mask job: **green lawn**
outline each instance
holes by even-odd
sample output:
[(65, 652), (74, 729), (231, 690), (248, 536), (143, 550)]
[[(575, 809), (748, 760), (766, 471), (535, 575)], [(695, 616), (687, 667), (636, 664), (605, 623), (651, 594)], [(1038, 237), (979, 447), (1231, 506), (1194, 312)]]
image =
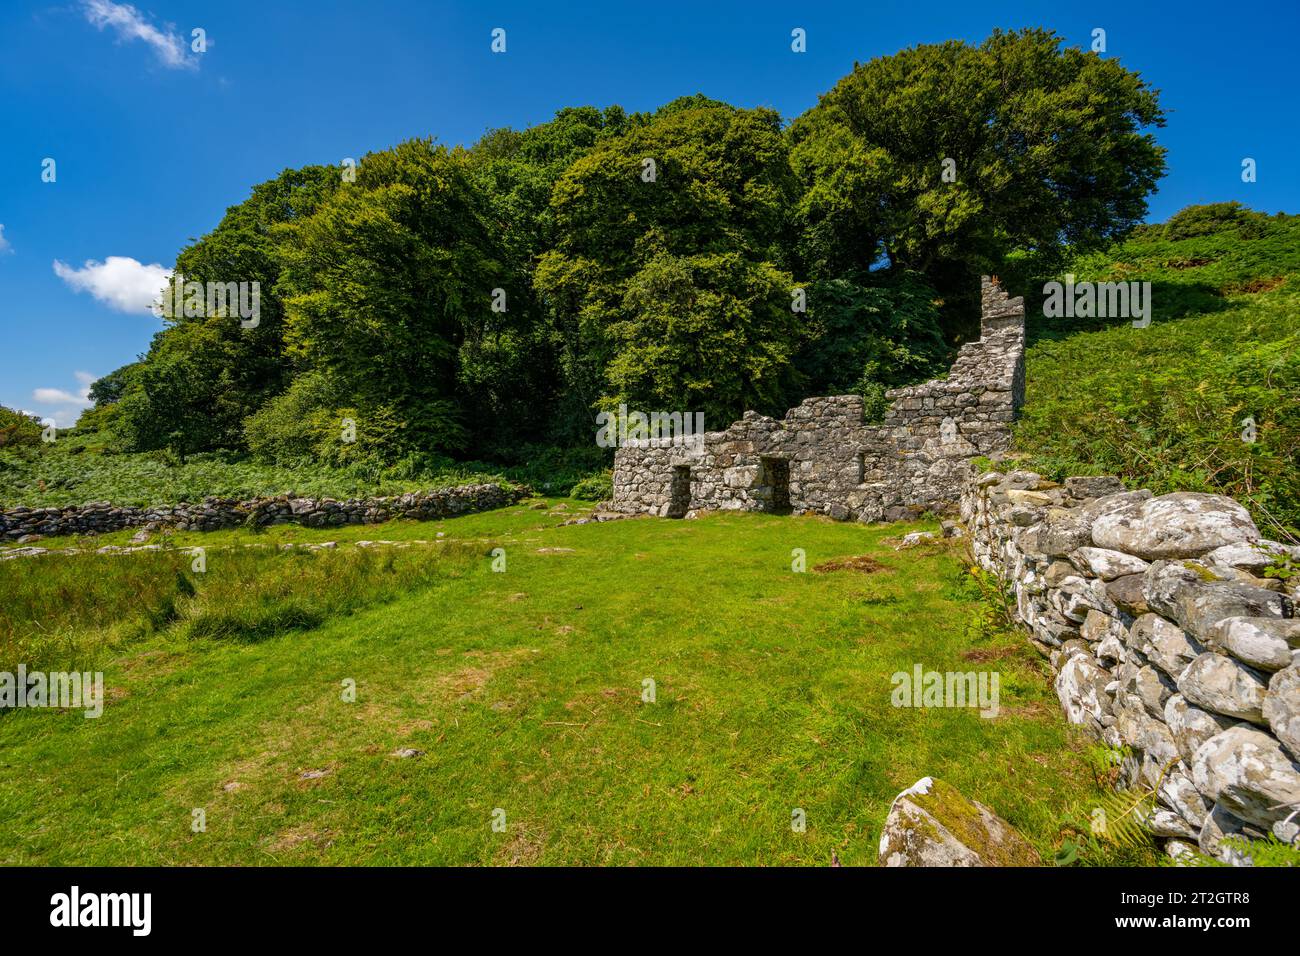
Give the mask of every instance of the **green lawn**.
[[(1017, 634), (982, 637), (969, 625), (981, 606), (956, 553), (941, 543), (895, 553), (890, 543), (925, 524), (868, 527), (809, 518), (719, 514), (692, 521), (637, 520), (559, 527), (580, 505), (569, 500), (562, 513), (522, 506), (443, 522), (325, 530), (291, 528), (172, 537), (208, 549), (206, 573), (191, 574), (182, 555), (44, 557), (0, 563), (0, 591), (21, 597), (0, 610), (10, 634), (6, 661), (31, 627), (64, 628), (59, 643), (41, 645), (51, 668), (62, 654), (103, 668), (110, 698), (99, 720), (75, 712), (15, 711), (0, 717), (0, 864), (828, 864), (833, 850), (846, 865), (874, 863), (881, 824), (893, 795), (925, 774), (941, 777), (1012, 821), (1050, 860), (1065, 808), (1096, 793), (1082, 745), (1069, 735), (1040, 661)], [(894, 708), (890, 676), (918, 664), (937, 671), (996, 670), (1001, 676), (1001, 715), (983, 720), (974, 710)], [(881, 569), (816, 572), (817, 563), (855, 555), (872, 555)], [(337, 550), (306, 554), (239, 544), (338, 541)], [(359, 539), (428, 540), (379, 555), (348, 544)], [(791, 572), (793, 548), (806, 550), (808, 573)], [(40, 617), (32, 595), (65, 602)], [(505, 548), (506, 571), (492, 572), (490, 550)], [(807, 832), (792, 831), (793, 809), (806, 812)], [(646, 677), (656, 682), (656, 703), (641, 701)], [(196, 807), (206, 814), (206, 832), (191, 831)], [(505, 832), (492, 829), (495, 809), (505, 810)], [(341, 699), (348, 679), (356, 683), (356, 702)], [(415, 759), (392, 756), (401, 747), (425, 752)]]

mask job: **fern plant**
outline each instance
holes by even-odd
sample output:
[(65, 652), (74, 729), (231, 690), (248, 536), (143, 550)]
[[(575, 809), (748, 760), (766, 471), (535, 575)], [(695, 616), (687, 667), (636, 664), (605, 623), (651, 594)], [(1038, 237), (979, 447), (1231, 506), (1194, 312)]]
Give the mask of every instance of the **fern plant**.
[(1117, 789), (1123, 765), (1134, 757), (1130, 748), (1101, 745), (1085, 751), (1084, 757), (1101, 791), (1086, 810), (1076, 805), (1064, 816), (1062, 823), (1068, 834), (1058, 850), (1054, 862), (1059, 866), (1093, 863), (1116, 854), (1126, 855), (1149, 850), (1155, 838), (1147, 823), (1156, 808), (1157, 795), (1165, 776), (1178, 758), (1163, 765), (1154, 786)]

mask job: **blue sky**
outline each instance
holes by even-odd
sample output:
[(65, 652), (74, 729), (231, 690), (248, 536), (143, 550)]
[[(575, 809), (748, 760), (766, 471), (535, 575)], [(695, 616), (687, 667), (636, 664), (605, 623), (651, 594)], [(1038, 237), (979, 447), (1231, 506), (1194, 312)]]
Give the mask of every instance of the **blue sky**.
[[(1169, 149), (1170, 172), (1151, 201), (1151, 219), (1162, 219), (1190, 203), (1237, 199), (1263, 211), (1300, 212), (1300, 137), (1294, 75), (1300, 5), (1290, 2), (1069, 3), (1061, 2), (787, 2), (513, 3), (370, 0), (364, 3), (143, 0), (131, 6), (111, 0), (4, 1), (0, 19), (0, 402), (71, 424), (83, 406), (87, 384), (142, 353), (162, 322), (139, 308), (140, 290), (170, 269), (181, 246), (210, 230), (253, 186), (287, 167), (341, 161), (419, 134), (450, 144), (473, 142), (489, 127), (534, 125), (564, 106), (618, 103), (630, 111), (651, 109), (677, 96), (699, 92), (742, 106), (770, 105), (788, 119), (801, 113), (857, 62), (920, 43), (956, 38), (979, 42), (995, 27), (1046, 26), (1085, 48), (1095, 27), (1106, 29), (1107, 55), (1138, 71), (1160, 91), (1170, 119), (1157, 138)], [(795, 26), (807, 30), (807, 53), (791, 53), (790, 34)], [(1242, 157), (1258, 161), (1258, 182), (1241, 182)], [(491, 30), (506, 29), (506, 54), (491, 53)], [(207, 52), (190, 51), (195, 27), (206, 32)], [(56, 181), (42, 182), (42, 161), (55, 159)]]

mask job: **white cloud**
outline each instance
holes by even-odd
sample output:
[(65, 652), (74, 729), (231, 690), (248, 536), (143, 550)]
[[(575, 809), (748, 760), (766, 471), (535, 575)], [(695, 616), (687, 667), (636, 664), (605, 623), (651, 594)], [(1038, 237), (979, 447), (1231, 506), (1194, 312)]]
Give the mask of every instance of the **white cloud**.
[(45, 387), (33, 389), (33, 400), (43, 404), (74, 404), (79, 401), (79, 397), (62, 389)]
[(38, 411), (24, 410), (24, 413), (40, 417), (44, 424), (52, 423), (61, 428), (71, 427), (76, 421), (82, 411), (93, 404), (89, 396), (90, 386), (98, 377), (86, 371), (75, 371), (74, 376), (80, 385), (76, 392), (54, 387), (38, 387), (32, 391), (32, 401), (45, 408)]
[(53, 265), (54, 272), (77, 292), (87, 292), (100, 301), (121, 312), (157, 314), (155, 307), (172, 272), (157, 263), (146, 265), (131, 257), (109, 256), (102, 262), (88, 259), (80, 270), (55, 259)]
[(4, 235), (4, 224), (0, 222), (0, 255), (14, 252), (12, 245)]
[(131, 4), (115, 3), (110, 0), (83, 0), (84, 12), (88, 21), (102, 31), (107, 27), (112, 27), (120, 41), (140, 40), (147, 44), (166, 67), (173, 69), (198, 69), (198, 59), (188, 54), (188, 46), (183, 38), (168, 24), (164, 30), (155, 25)]

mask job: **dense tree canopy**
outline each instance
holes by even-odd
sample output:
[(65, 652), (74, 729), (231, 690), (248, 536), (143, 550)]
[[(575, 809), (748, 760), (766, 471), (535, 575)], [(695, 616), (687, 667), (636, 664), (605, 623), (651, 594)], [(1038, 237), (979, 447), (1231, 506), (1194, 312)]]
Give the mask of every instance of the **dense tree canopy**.
[(116, 392), (120, 407), (113, 420), (127, 446), (134, 449), (170, 448), (183, 454), (213, 448), (242, 447), (243, 420), (288, 386), (294, 369), (284, 352), (284, 312), (278, 286), (286, 249), (273, 227), (309, 214), (337, 185), (339, 173), (324, 166), (285, 171), (276, 178), (254, 187), (250, 198), (230, 209), (214, 231), (180, 251), (173, 282), (258, 282), (260, 290), (258, 325), (246, 329), (236, 317), (226, 315), (170, 316), (141, 363), (100, 380), (91, 387), (107, 397)]
[(627, 132), (608, 139), (574, 162), (551, 192), (558, 240), (540, 259), (535, 281), (558, 333), (565, 369), (590, 406), (626, 403), (655, 409), (703, 411), (714, 420), (734, 417), (753, 405), (773, 412), (787, 396), (798, 329), (790, 304), (794, 280), (784, 269), (790, 249), (789, 217), (797, 192), (778, 115), (768, 110), (743, 111), (699, 96), (675, 101), (649, 117), (635, 117)]
[[(777, 414), (811, 394), (857, 390), (879, 411), (885, 389), (923, 379), (943, 368), (976, 316), (977, 276), (1013, 261), (1042, 261), (1122, 235), (1140, 219), (1165, 162), (1148, 129), (1164, 122), (1155, 91), (1117, 62), (1064, 46), (1051, 32), (995, 33), (978, 47), (959, 42), (917, 47), (859, 65), (788, 128), (771, 109), (742, 109), (699, 95), (678, 99), (649, 114), (577, 106), (531, 129), (493, 129), (467, 150), (415, 139), (365, 156), (355, 170), (321, 167), (287, 170), (229, 211), (215, 230), (180, 252), (176, 266), (187, 282), (259, 281), (261, 321), (250, 329), (225, 312), (172, 317), (142, 359), (95, 383), (85, 425), (105, 429), (126, 449), (241, 450), (284, 461), (307, 457), (335, 461), (445, 453), (507, 459), (525, 445), (590, 443), (595, 411), (625, 402), (648, 411), (702, 411), (713, 428), (751, 408)], [(339, 442), (348, 420), (356, 423), (355, 441)]]
[(943, 294), (960, 298), (980, 273), (994, 272), (1012, 250), (1047, 254), (1099, 245), (1129, 230), (1146, 212), (1146, 199), (1164, 170), (1164, 151), (1143, 128), (1164, 123), (1155, 91), (1116, 61), (1064, 46), (1050, 31), (1028, 30), (1018, 33), (996, 32), (978, 48), (956, 41), (913, 48), (857, 66), (792, 126), (792, 161), (806, 187), (800, 203), (801, 250), (813, 275), (824, 277), (885, 262), (924, 273)]

